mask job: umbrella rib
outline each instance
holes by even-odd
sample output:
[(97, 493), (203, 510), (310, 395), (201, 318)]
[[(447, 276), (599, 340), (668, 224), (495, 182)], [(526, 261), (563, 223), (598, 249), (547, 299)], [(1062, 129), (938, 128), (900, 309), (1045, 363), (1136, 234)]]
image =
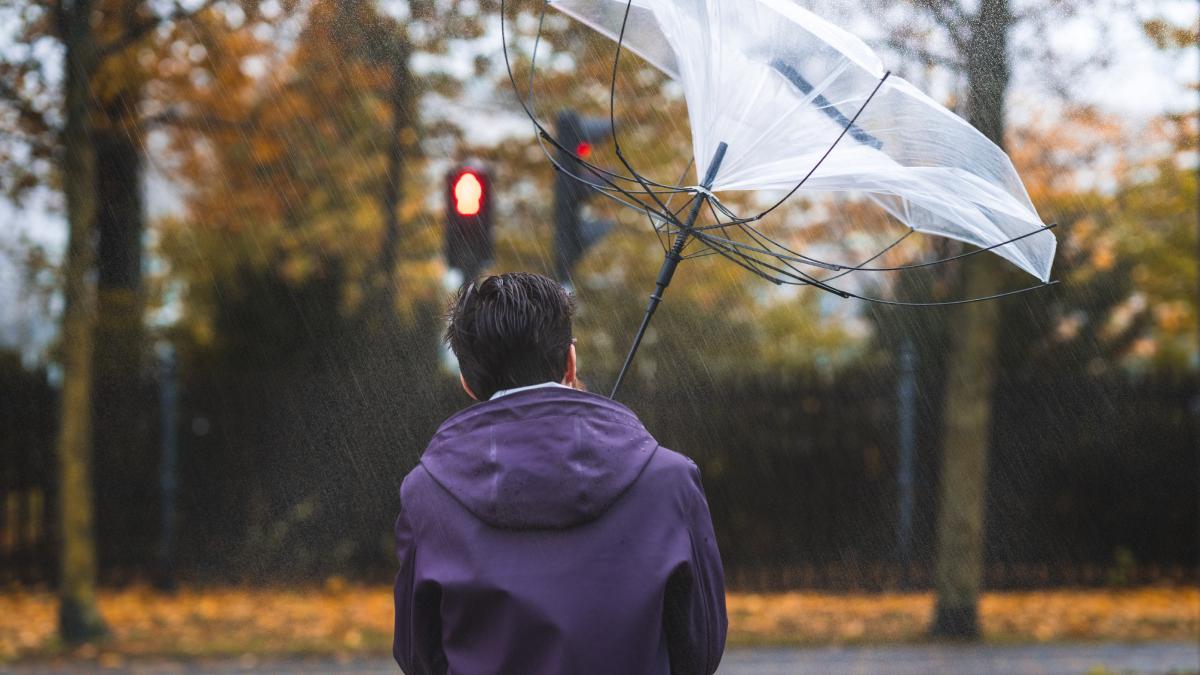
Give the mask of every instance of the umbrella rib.
[(787, 255), (733, 240), (707, 235), (706, 238), (717, 240), (729, 245), (772, 256), (779, 259), (808, 264), (835, 272), (877, 272), (904, 271), (940, 265), (960, 260), (1004, 246), (1057, 227), (1056, 222), (1001, 242), (984, 247), (980, 247), (964, 253), (932, 261), (895, 266), (881, 267), (850, 266), (834, 263), (829, 263), (797, 254)]
[[(766, 246), (763, 242), (762, 239), (775, 243), (756, 229), (746, 224), (739, 224), (739, 228), (744, 232), (757, 244), (761, 246), (766, 250)], [(815, 279), (797, 268), (789, 261), (781, 257), (776, 258), (784, 263), (788, 268), (805, 277)], [(801, 256), (798, 257), (808, 260), (808, 256)]]
[(773, 205), (757, 215), (750, 218), (740, 219), (746, 222), (758, 221), (775, 210), (794, 195), (822, 165), (854, 125), (862, 113), (875, 97), (890, 76), (892, 72), (887, 70), (846, 126), (844, 126), (838, 136), (806, 174), (794, 187)]
[[(835, 263), (829, 263), (803, 254), (793, 250), (770, 237), (764, 233), (755, 230), (765, 241), (787, 253), (807, 261), (811, 261), (812, 264), (829, 269), (835, 268), (840, 271), (845, 266)], [(727, 210), (725, 214), (729, 215)], [(827, 265), (832, 267), (826, 267)]]
[(859, 266), (845, 269), (850, 272), (864, 271), (869, 272), (876, 272), (899, 271), (935, 266), (959, 260), (990, 251), (1058, 227), (1059, 223), (1055, 222), (998, 243), (983, 247), (979, 247), (967, 252), (933, 261), (888, 267), (867, 267)]
[(881, 250), (855, 267), (847, 269), (822, 280), (824, 282), (832, 281), (857, 271), (861, 271), (864, 265), (868, 264), (881, 257), (897, 246), (916, 231), (910, 228), (899, 237), (886, 247)]
[[(694, 163), (694, 157), (688, 161), (676, 184), (682, 184), (691, 168)], [(665, 255), (668, 249), (666, 243), (660, 235), (660, 231), (658, 227), (653, 225), (653, 218), (651, 221), (656, 233), (656, 238), (662, 247)], [(680, 206), (678, 210), (671, 212), (674, 219), (677, 220), (679, 214), (690, 202), (690, 200)], [(673, 193), (668, 199), (666, 205), (669, 208), (675, 197), (678, 193)]]
[(614, 56), (610, 82), (609, 102), (610, 130), (613, 140), (614, 151), (618, 159), (664, 212), (669, 211), (669, 207), (665, 205), (647, 185), (647, 181), (636, 171), (625, 157), (622, 150), (616, 126), (615, 113), (615, 92), (617, 75), (622, 52), (625, 33), (632, 4), (632, 0), (627, 0)]
[(685, 189), (682, 189), (682, 185), (688, 173), (691, 169), (695, 161), (694, 157), (688, 160), (688, 162), (684, 169), (681, 173), (676, 186), (679, 190), (671, 194), (666, 203), (666, 207), (669, 208), (674, 199), (677, 194), (689, 192)]
[[(516, 98), (526, 116), (534, 126), (542, 151), (552, 163), (561, 170), (565, 170), (551, 155), (543, 143), (543, 139), (550, 142), (556, 148), (598, 175), (605, 175), (617, 180), (636, 182), (644, 188), (644, 183), (635, 178), (618, 174), (586, 161), (569, 149), (561, 145), (547, 130), (536, 117), (524, 98), (518, 92)], [(537, 53), (541, 40), (548, 3), (545, 3), (541, 11), (530, 64), (529, 100), (532, 104), (537, 96), (535, 88)], [(508, 49), (505, 10), (507, 0), (501, 0), (501, 27), (502, 49), (507, 73), (514, 92), (520, 91), (514, 74)], [(605, 189), (568, 172), (576, 180), (598, 190)], [(677, 187), (659, 185), (664, 191), (673, 193), (683, 191)]]
[(757, 259), (746, 255), (735, 249), (728, 249), (718, 246), (710, 246), (710, 249), (737, 265), (775, 285), (779, 285), (790, 282), (783, 281), (762, 271), (757, 266), (762, 263)]
[[(714, 247), (723, 251), (734, 253), (744, 259), (753, 260), (755, 264), (782, 275), (786, 278), (795, 279), (797, 284), (812, 285), (845, 298), (849, 295), (843, 291), (827, 285), (815, 278), (798, 270), (791, 272), (744, 253), (736, 247), (727, 245), (734, 242), (720, 238), (713, 238), (720, 242)], [(707, 241), (711, 235), (702, 234), (698, 236), (712, 247), (712, 242)], [(772, 279), (776, 283), (790, 283), (777, 279)]]
[(909, 307), (940, 307), (955, 306), (987, 301), (1023, 294), (1058, 285), (1061, 281), (1055, 280), (1030, 286), (980, 297), (932, 302), (918, 302), (882, 299), (859, 294), (828, 285), (819, 281), (815, 282), (799, 279), (795, 282), (789, 282), (767, 276), (736, 259), (733, 255), (750, 260), (789, 277), (796, 278), (773, 266), (741, 253), (734, 253), (722, 246), (717, 246), (718, 252), (731, 261), (777, 284), (811, 285), (844, 298), (851, 298), (882, 305)]
[(799, 270), (793, 267), (792, 272), (778, 267), (765, 261), (757, 261), (763, 267), (790, 278), (795, 279), (801, 283), (807, 283), (811, 286), (815, 286), (836, 295), (841, 295), (842, 298), (851, 297), (846, 292), (828, 285), (816, 277)]
[[(730, 246), (741, 248), (774, 257), (782, 261), (789, 261), (807, 264), (834, 272), (841, 271), (846, 267), (810, 258), (806, 256), (795, 254), (790, 255), (777, 252), (765, 248), (726, 238), (705, 234), (706, 239), (711, 239)], [(746, 225), (735, 221), (730, 224)]]
[(845, 292), (847, 296), (853, 298), (877, 304), (907, 307), (941, 307), (962, 305), (994, 300), (1035, 291), (1054, 286), (1060, 285), (1059, 279), (1046, 282), (1018, 289), (972, 298), (933, 302), (916, 302), (889, 300), (860, 295), (850, 292)]

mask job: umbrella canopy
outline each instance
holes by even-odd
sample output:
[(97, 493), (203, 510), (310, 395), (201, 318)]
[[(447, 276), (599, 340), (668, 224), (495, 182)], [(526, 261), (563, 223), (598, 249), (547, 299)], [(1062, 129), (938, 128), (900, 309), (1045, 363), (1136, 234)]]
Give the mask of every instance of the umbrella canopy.
[(1057, 241), (1036, 212), (1008, 156), (972, 126), (904, 80), (885, 71), (878, 56), (859, 39), (788, 0), (551, 0), (551, 6), (582, 22), (645, 59), (680, 84), (687, 102), (697, 176), (705, 175), (722, 142), (727, 145), (711, 189), (835, 191), (864, 193), (913, 230), (986, 247), (1045, 283), (1049, 278)]

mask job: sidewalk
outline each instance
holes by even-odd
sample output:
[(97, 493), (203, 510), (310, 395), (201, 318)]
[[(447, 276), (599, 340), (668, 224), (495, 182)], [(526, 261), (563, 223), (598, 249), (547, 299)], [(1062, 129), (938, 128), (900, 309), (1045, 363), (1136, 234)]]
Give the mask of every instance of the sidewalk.
[[(1011, 646), (993, 645), (926, 645), (838, 648), (779, 648), (729, 650), (717, 675), (1129, 675), (1148, 675), (1200, 673), (1200, 645), (1184, 643), (1148, 643), (1144, 644), (1068, 644)], [(184, 664), (165, 662), (135, 664), (122, 669), (103, 669), (97, 664), (27, 665), (1, 671), (17, 674), (137, 673), (181, 673), (191, 675), (211, 675), (234, 672), (278, 673), (282, 675), (313, 673), (368, 675), (396, 675), (400, 672), (390, 660), (347, 661), (343, 663), (327, 660), (256, 661), (252, 658)]]
[(1133, 673), (1144, 675), (1200, 673), (1200, 645), (1185, 643), (1152, 643), (1148, 644), (1067, 644), (1010, 646), (988, 645), (957, 646), (953, 645), (925, 645), (851, 648), (761, 649), (730, 653), (717, 675), (951, 675), (1127, 675)]

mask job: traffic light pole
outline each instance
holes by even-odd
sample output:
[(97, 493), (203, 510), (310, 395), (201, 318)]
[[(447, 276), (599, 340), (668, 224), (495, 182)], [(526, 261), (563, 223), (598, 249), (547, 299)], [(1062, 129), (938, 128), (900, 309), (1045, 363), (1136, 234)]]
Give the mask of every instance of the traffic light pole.
[(709, 198), (707, 192), (712, 186), (727, 149), (727, 143), (720, 142), (700, 186), (704, 191), (697, 194), (685, 222), (678, 231), (672, 248), (666, 252), (656, 283), (655, 291), (650, 295), (646, 310), (639, 328), (609, 397), (614, 400), (630, 367), (650, 322), (682, 258), (682, 252), (689, 239), (700, 210)]

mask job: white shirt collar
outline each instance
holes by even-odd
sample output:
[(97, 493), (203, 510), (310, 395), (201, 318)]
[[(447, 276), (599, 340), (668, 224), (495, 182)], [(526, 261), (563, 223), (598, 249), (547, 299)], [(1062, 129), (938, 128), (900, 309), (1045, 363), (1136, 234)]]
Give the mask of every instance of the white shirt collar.
[(494, 400), (507, 395), (529, 390), (552, 387), (572, 388), (557, 382), (547, 382), (538, 384), (497, 391), (491, 396), (489, 400)]

